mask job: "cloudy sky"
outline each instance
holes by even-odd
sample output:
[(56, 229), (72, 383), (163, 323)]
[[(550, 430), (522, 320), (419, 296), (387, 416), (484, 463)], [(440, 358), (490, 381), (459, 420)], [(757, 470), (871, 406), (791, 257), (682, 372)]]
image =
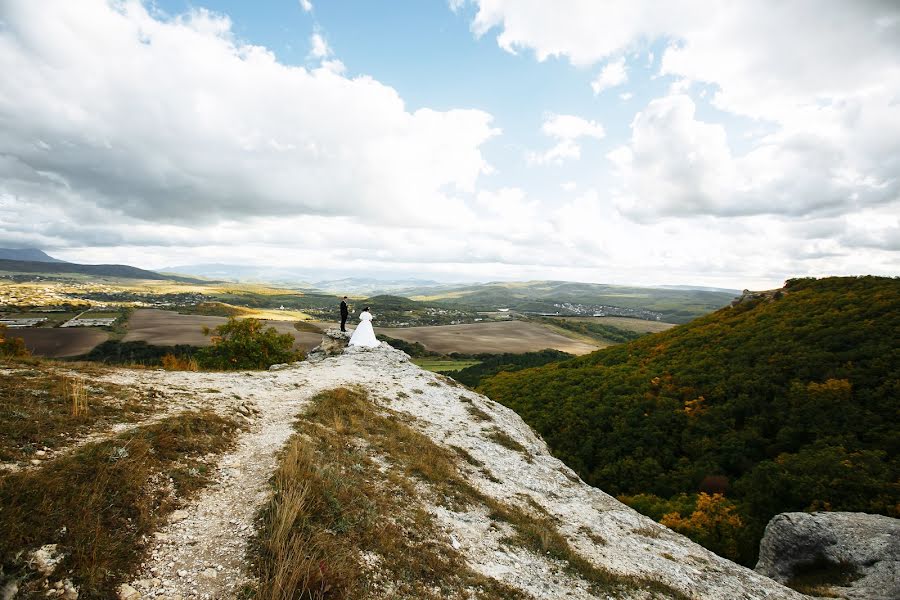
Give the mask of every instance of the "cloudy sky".
[(900, 276), (900, 3), (890, 0), (695, 1), (493, 0), (269, 0), (258, 2), (218, 0), (0, 0), (0, 247), (40, 247), (67, 261), (127, 263), (147, 268), (198, 263), (256, 264), (333, 270), (333, 275), (424, 276), (450, 280), (557, 279), (636, 284), (693, 284), (740, 288), (774, 287), (791, 276), (868, 273)]

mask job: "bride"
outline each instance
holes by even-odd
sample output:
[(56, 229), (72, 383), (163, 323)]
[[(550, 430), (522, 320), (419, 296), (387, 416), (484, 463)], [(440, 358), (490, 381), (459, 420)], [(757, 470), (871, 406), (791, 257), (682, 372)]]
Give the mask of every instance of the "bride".
[(369, 311), (369, 307), (365, 307), (359, 317), (360, 321), (359, 325), (353, 333), (349, 342), (350, 346), (358, 346), (372, 348), (378, 347), (380, 343), (376, 338), (371, 322), (373, 317)]

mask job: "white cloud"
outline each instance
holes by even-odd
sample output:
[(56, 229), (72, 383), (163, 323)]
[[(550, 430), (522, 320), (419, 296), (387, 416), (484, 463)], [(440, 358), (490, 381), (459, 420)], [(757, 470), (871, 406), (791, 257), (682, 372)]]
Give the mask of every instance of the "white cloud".
[[(588, 0), (549, 3), (514, 0), (473, 0), (479, 7), (471, 27), (478, 36), (498, 28), (497, 43), (508, 51), (533, 50), (539, 61), (551, 56), (567, 57), (574, 65), (592, 65), (611, 60), (601, 72), (600, 89), (604, 84), (603, 73), (610, 68), (610, 83), (621, 56), (662, 40), (669, 44), (657, 61), (661, 74), (676, 78), (669, 92), (672, 98), (688, 92), (693, 83), (708, 84), (714, 91), (711, 101), (719, 110), (761, 121), (773, 133), (756, 139), (747, 154), (732, 157), (722, 129), (715, 136), (716, 147), (702, 149), (691, 142), (691, 136), (716, 131), (715, 124), (688, 118), (684, 105), (678, 112), (666, 112), (658, 123), (650, 118), (670, 100), (649, 107), (635, 125), (647, 141), (654, 129), (658, 148), (678, 149), (685, 154), (653, 157), (634, 148), (634, 171), (622, 170), (632, 206), (644, 206), (647, 219), (658, 208), (661, 216), (684, 209), (735, 215), (774, 212), (798, 215), (807, 210), (846, 212), (868, 205), (900, 202), (900, 62), (900, 3), (875, 1), (717, 2), (682, 0), (660, 4), (649, 0), (598, 3)], [(725, 169), (724, 175), (700, 173), (697, 164)], [(662, 177), (659, 181), (643, 183), (628, 173)], [(687, 180), (676, 179), (683, 171)], [(643, 143), (635, 137), (631, 145)], [(673, 197), (655, 195), (672, 192)]]
[(235, 41), (228, 18), (201, 10), (168, 21), (156, 18), (138, 1), (110, 4), (102, 0), (73, 3), (62, 0), (35, 3), (22, 0), (4, 3), (0, 36), (0, 118), (5, 124), (0, 133), (0, 196), (15, 198), (22, 211), (39, 214), (64, 205), (86, 204), (129, 219), (187, 224), (250, 216), (311, 214), (360, 216), (381, 222), (428, 223), (442, 220), (431, 207), (440, 206), (445, 215), (464, 210), (458, 194), (472, 192), (480, 175), (488, 169), (480, 145), (497, 134), (490, 115), (478, 110), (407, 110), (396, 91), (368, 77), (345, 78), (335, 63), (313, 70), (281, 64), (269, 50)]
[(542, 132), (547, 136), (557, 140), (556, 145), (541, 153), (531, 152), (526, 155), (529, 164), (541, 165), (550, 164), (558, 165), (569, 159), (579, 159), (581, 155), (581, 147), (577, 140), (583, 138), (602, 139), (606, 136), (603, 126), (595, 121), (572, 115), (548, 115), (542, 126)]
[(333, 52), (326, 40), (319, 32), (316, 32), (311, 35), (310, 42), (310, 56), (317, 59), (323, 59), (331, 56)]
[(618, 86), (628, 81), (627, 71), (624, 56), (618, 59), (607, 63), (602, 69), (598, 75), (591, 84), (594, 94), (597, 95), (607, 89)]
[(309, 0), (299, 0), (299, 3), (302, 9), (306, 12), (312, 12), (313, 10), (313, 5), (311, 1)]
[(578, 186), (576, 181), (567, 181), (562, 183), (560, 187), (567, 192), (572, 192), (576, 190)]
[(619, 94), (619, 98), (624, 101), (628, 101), (635, 95), (631, 92), (625, 92)]

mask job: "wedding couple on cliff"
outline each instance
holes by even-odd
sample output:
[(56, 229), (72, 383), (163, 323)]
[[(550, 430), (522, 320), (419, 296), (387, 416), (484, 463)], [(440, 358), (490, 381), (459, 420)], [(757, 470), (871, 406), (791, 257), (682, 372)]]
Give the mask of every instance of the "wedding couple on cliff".
[[(360, 314), (359, 318), (360, 322), (356, 329), (354, 330), (348, 345), (369, 348), (374, 348), (379, 346), (380, 344), (375, 335), (371, 322), (373, 318), (367, 305)], [(346, 323), (349, 316), (349, 311), (347, 303), (347, 298), (345, 295), (340, 304), (341, 326), (341, 331), (346, 332)]]

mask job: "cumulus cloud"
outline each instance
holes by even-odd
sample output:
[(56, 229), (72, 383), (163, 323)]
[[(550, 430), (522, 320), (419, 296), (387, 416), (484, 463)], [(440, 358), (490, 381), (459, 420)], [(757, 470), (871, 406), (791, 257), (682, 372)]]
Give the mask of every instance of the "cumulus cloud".
[(542, 126), (542, 134), (555, 139), (557, 143), (549, 149), (541, 153), (531, 152), (526, 155), (529, 164), (539, 165), (554, 164), (559, 165), (568, 159), (578, 160), (581, 155), (581, 146), (578, 140), (582, 138), (603, 139), (606, 135), (603, 126), (595, 121), (572, 115), (550, 115), (546, 117)]
[(313, 8), (313, 3), (309, 0), (299, 0), (299, 3), (303, 11), (308, 12), (312, 12)]
[(127, 218), (186, 224), (252, 216), (309, 214), (359, 216), (380, 222), (435, 223), (435, 204), (448, 214), (463, 208), (457, 194), (473, 191), (477, 178), (489, 168), (480, 146), (497, 133), (489, 114), (476, 110), (408, 110), (395, 90), (368, 77), (345, 78), (330, 64), (313, 70), (281, 64), (269, 50), (236, 40), (228, 18), (200, 9), (169, 20), (156, 16), (137, 0), (113, 4), (98, 0), (75, 3), (58, 0), (36, 3), (19, 0), (4, 3), (0, 33), (0, 70), (4, 73), (0, 103), (1, 194), (43, 211), (80, 201)]
[[(880, 1), (716, 2), (681, 0), (662, 4), (648, 0), (600, 3), (587, 0), (546, 3), (535, 0), (472, 0), (478, 9), (471, 26), (477, 36), (496, 29), (498, 46), (513, 52), (531, 49), (539, 61), (552, 56), (568, 58), (574, 65), (587, 66), (608, 61), (595, 84), (599, 91), (617, 81), (623, 54), (645, 50), (651, 43), (662, 41), (667, 47), (652, 64), (659, 65), (659, 74), (675, 78), (667, 99), (652, 104), (634, 120), (632, 145), (613, 153), (632, 212), (638, 207), (646, 218), (693, 211), (726, 215), (780, 212), (797, 216), (807, 210), (845, 212), (872, 205), (898, 202), (900, 162), (900, 4)], [(758, 139), (745, 155), (733, 157), (720, 127), (693, 118), (693, 110), (681, 98), (696, 81), (712, 87), (711, 103), (720, 110), (766, 123), (773, 132)], [(678, 149), (684, 154), (665, 156), (660, 151)], [(713, 147), (700, 148), (699, 140), (709, 138)], [(638, 178), (656, 176), (660, 180), (645, 183)], [(723, 169), (716, 173), (700, 173), (709, 168)]]
[(781, 214), (794, 217), (841, 214), (864, 207), (895, 203), (899, 182), (865, 178), (861, 173), (843, 165), (853, 164), (853, 157), (840, 136), (832, 140), (824, 129), (814, 133), (787, 129), (762, 138), (752, 150), (741, 156), (732, 155), (724, 126), (697, 119), (695, 102), (688, 95), (672, 95), (653, 101), (633, 119), (631, 141), (607, 154), (620, 175), (622, 187), (618, 195), (619, 206), (626, 213), (641, 221), (660, 216)]
[(628, 79), (624, 56), (618, 59), (610, 62), (605, 65), (596, 78), (592, 81), (591, 86), (596, 96), (605, 90), (620, 85), (628, 81)]

